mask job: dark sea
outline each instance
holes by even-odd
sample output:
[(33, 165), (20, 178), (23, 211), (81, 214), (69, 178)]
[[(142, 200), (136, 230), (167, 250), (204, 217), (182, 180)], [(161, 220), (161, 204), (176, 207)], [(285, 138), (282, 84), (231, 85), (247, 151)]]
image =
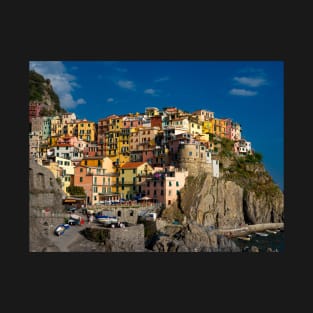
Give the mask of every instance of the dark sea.
[(275, 250), (279, 252), (284, 252), (285, 248), (285, 240), (284, 231), (281, 231), (275, 234), (268, 234), (268, 236), (264, 237), (258, 235), (254, 233), (251, 234), (252, 236), (250, 241), (246, 241), (236, 238), (233, 239), (238, 246), (242, 249), (247, 249), (252, 247), (250, 246), (257, 246), (260, 252), (268, 252), (266, 251), (269, 247), (270, 248), (274, 251)]

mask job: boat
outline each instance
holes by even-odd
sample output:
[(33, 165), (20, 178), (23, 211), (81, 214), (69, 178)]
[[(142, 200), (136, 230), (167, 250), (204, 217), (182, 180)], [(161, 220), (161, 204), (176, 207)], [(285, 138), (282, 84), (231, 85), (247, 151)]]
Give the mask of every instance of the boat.
[(251, 237), (246, 236), (248, 237), (243, 236), (239, 236), (236, 238), (246, 241), (250, 241), (251, 239)]
[(264, 237), (268, 236), (268, 234), (266, 233), (256, 232), (256, 236), (257, 235)]
[(61, 224), (57, 226), (54, 231), (55, 235), (60, 236), (64, 234), (64, 233), (67, 228), (64, 224)]
[(97, 216), (96, 217), (97, 221), (104, 224), (108, 224), (117, 223), (118, 221), (118, 220), (115, 216), (99, 215)]
[(273, 234), (277, 234), (278, 231), (274, 230), (266, 230), (266, 232)]

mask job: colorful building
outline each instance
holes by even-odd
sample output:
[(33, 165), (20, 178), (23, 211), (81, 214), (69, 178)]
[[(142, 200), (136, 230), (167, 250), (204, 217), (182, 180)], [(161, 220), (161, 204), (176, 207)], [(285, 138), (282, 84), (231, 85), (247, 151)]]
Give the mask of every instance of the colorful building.
[(168, 166), (163, 170), (156, 172), (148, 177), (145, 181), (141, 183), (141, 189), (143, 195), (152, 199), (156, 202), (162, 203), (166, 207), (170, 206), (177, 200), (180, 190), (184, 187), (186, 179), (188, 175), (188, 171)]
[(118, 180), (118, 173), (116, 173), (111, 159), (107, 157), (101, 158), (95, 158), (84, 158), (81, 162), (75, 169), (74, 181), (74, 185), (83, 187), (87, 195), (87, 203), (93, 205), (99, 203), (105, 203), (105, 201), (119, 200), (119, 194), (117, 190)]
[(89, 142), (94, 142), (96, 138), (96, 127), (95, 122), (88, 121), (85, 119), (76, 122), (77, 126), (78, 136), (79, 139)]
[(214, 112), (210, 111), (209, 111), (202, 109), (203, 110), (198, 110), (193, 112), (192, 115), (197, 116), (199, 120), (199, 121), (204, 122), (202, 121), (207, 121), (211, 118), (214, 118)]
[(144, 180), (147, 175), (153, 172), (153, 168), (146, 162), (130, 162), (123, 164), (120, 168), (120, 176), (119, 178), (120, 182), (119, 189), (121, 197), (125, 199), (130, 200), (134, 199), (139, 196), (141, 192), (141, 188), (139, 188), (141, 184)]

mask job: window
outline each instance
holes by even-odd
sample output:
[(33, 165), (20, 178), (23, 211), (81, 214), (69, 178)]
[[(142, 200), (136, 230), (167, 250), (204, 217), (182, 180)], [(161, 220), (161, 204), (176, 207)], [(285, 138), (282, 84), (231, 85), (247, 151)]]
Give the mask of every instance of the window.
[(136, 173), (136, 169), (133, 169), (133, 174), (135, 174)]
[(176, 182), (176, 186), (179, 186), (179, 182), (177, 180)]
[(132, 209), (130, 212), (130, 216), (134, 216), (134, 211)]
[(154, 195), (157, 195), (157, 191), (155, 189), (154, 191)]
[(172, 192), (171, 194), (171, 190), (169, 190), (168, 195), (171, 196)]
[(95, 185), (93, 188), (93, 192), (97, 193), (98, 191), (98, 189)]
[(190, 156), (192, 156), (192, 152), (190, 150), (189, 155)]
[(80, 182), (83, 182), (83, 177), (80, 177)]
[(164, 190), (162, 189), (161, 188), (160, 194), (163, 195), (164, 194)]
[(169, 182), (169, 186), (171, 187), (172, 186), (172, 182), (170, 180)]
[(171, 200), (168, 200), (168, 205), (170, 205), (171, 204)]
[(122, 174), (124, 174), (124, 169), (122, 169)]

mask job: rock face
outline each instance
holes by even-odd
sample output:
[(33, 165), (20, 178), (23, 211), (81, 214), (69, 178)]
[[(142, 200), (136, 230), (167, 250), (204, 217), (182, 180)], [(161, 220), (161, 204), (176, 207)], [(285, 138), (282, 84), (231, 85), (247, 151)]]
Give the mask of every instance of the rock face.
[(30, 210), (35, 209), (42, 209), (49, 208), (55, 212), (59, 212), (63, 210), (62, 199), (65, 195), (61, 188), (57, 182), (51, 171), (44, 167), (36, 163), (34, 160), (30, 159), (29, 166), (29, 206)]
[(164, 228), (161, 235), (156, 235), (149, 248), (156, 252), (241, 252), (241, 250), (233, 241), (222, 235), (217, 235), (214, 231), (210, 231), (206, 228), (194, 222), (192, 222), (182, 226), (175, 226)]
[(181, 191), (181, 199), (171, 207), (163, 211), (162, 217), (173, 219), (183, 220), (184, 216), (204, 226), (213, 226), (217, 228), (228, 227), (237, 227), (244, 224), (271, 223), (279, 223), (284, 221), (284, 199), (283, 194), (273, 182), (262, 166), (257, 166), (249, 164), (245, 172), (241, 172), (237, 176), (223, 175), (219, 178), (215, 178), (208, 174), (200, 173), (196, 176), (189, 176), (186, 185)]
[[(49, 234), (51, 233), (51, 225), (56, 225), (64, 221), (64, 218), (60, 218), (56, 216), (58, 212), (62, 212), (63, 208), (62, 203), (62, 198), (64, 194), (52, 173), (44, 167), (39, 165), (34, 161), (30, 159), (29, 166), (29, 244), (30, 244), (29, 248), (31, 252), (53, 251), (58, 251), (58, 248), (53, 244), (49, 238)], [(42, 212), (47, 208), (49, 211), (49, 217), (44, 217)]]
[(284, 211), (283, 195), (271, 196), (261, 195), (263, 196), (257, 196), (255, 192), (247, 192), (247, 193), (244, 199), (243, 207), (246, 218), (247, 221), (254, 224), (260, 223), (264, 223), (273, 222), (278, 223), (283, 222), (283, 209)]

